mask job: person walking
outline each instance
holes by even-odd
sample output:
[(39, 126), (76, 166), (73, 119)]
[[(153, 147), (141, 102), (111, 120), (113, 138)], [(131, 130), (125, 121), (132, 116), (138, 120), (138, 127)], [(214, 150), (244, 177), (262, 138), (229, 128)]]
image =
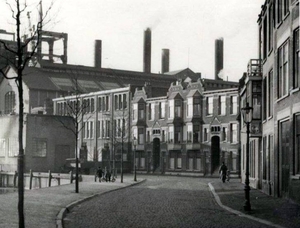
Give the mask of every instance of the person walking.
[(106, 177), (106, 182), (109, 181), (110, 183), (111, 179), (111, 174), (108, 170), (106, 173), (105, 179)]
[(99, 180), (99, 182), (101, 182), (103, 174), (103, 172), (101, 168), (102, 167), (98, 167), (97, 172), (97, 176)]
[(221, 175), (222, 182), (225, 183), (227, 172), (228, 169), (224, 162), (222, 162), (222, 164), (219, 170), (219, 172)]

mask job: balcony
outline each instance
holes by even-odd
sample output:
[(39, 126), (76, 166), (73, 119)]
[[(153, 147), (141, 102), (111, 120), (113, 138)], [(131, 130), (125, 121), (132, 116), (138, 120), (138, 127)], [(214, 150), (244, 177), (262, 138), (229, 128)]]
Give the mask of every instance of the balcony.
[(257, 77), (261, 77), (262, 68), (261, 65), (261, 60), (259, 59), (250, 59), (250, 60), (247, 67), (247, 72), (248, 76)]

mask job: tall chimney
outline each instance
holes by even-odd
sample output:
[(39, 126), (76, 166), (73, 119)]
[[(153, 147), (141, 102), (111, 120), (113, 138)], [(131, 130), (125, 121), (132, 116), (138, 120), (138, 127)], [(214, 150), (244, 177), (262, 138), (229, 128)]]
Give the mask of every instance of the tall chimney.
[(223, 80), (222, 76), (223, 72), (223, 49), (224, 43), (223, 38), (220, 38), (215, 40), (215, 80)]
[(150, 28), (147, 28), (144, 32), (144, 51), (143, 68), (143, 72), (147, 73), (151, 73), (151, 32)]
[(100, 40), (95, 40), (95, 48), (94, 52), (95, 50), (94, 59), (94, 64), (95, 68), (101, 68), (102, 54), (102, 41)]
[(169, 72), (169, 49), (162, 49), (162, 63), (161, 68), (162, 66), (161, 71), (163, 75), (165, 72)]

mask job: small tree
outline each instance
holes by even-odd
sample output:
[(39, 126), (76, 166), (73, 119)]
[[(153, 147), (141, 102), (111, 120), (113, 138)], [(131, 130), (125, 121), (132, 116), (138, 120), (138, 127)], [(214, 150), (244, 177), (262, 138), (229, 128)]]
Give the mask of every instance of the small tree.
[(123, 183), (123, 159), (124, 147), (124, 143), (129, 141), (129, 136), (128, 132), (129, 126), (129, 122), (128, 113), (124, 111), (126, 110), (123, 107), (122, 114), (121, 112), (119, 116), (122, 118), (119, 118), (120, 122), (120, 124), (115, 124), (114, 144), (114, 148), (115, 150), (119, 148), (121, 148), (121, 153), (120, 162), (121, 168), (120, 166), (121, 172), (121, 183)]
[[(72, 78), (74, 83), (74, 87), (72, 91), (70, 91), (73, 95), (65, 97), (61, 108), (56, 114), (59, 114), (72, 117), (73, 123), (73, 127), (71, 128), (58, 118), (57, 120), (67, 129), (71, 131), (74, 135), (75, 139), (75, 161), (76, 165), (75, 170), (75, 192), (78, 193), (79, 191), (79, 157), (78, 142), (78, 138), (81, 132), (84, 128), (84, 122), (83, 124), (84, 115), (86, 115), (86, 111), (91, 105), (88, 100), (85, 100), (85, 95), (83, 95), (80, 89), (78, 82), (78, 76), (76, 70), (70, 74), (70, 78)], [(88, 118), (91, 118), (91, 114)]]
[[(8, 80), (15, 80), (18, 89), (19, 109), (19, 121), (18, 142), (19, 146), (18, 163), (18, 204), (19, 226), (21, 228), (25, 227), (24, 208), (24, 157), (23, 134), (24, 115), (23, 108), (24, 110), (23, 91), (23, 72), (29, 61), (34, 57), (37, 50), (39, 46), (43, 23), (49, 11), (52, 7), (52, 3), (46, 12), (44, 17), (41, 10), (42, 8), (41, 0), (35, 8), (41, 7), (39, 12), (40, 16), (35, 29), (30, 28), (32, 34), (25, 36), (21, 33), (27, 29), (23, 27), (23, 21), (25, 20), (23, 16), (26, 11), (30, 10), (28, 8), (27, 1), (16, 0), (11, 4), (12, 1), (6, 1), (7, 6), (11, 12), (12, 17), (15, 22), (16, 28), (16, 43), (15, 47), (11, 47), (4, 41), (0, 39), (0, 45), (2, 45), (7, 53), (11, 53), (15, 56), (15, 60), (8, 59), (10, 65), (16, 70), (16, 75), (8, 78), (4, 69), (0, 69), (0, 73)], [(23, 37), (26, 37), (26, 39), (22, 40)]]

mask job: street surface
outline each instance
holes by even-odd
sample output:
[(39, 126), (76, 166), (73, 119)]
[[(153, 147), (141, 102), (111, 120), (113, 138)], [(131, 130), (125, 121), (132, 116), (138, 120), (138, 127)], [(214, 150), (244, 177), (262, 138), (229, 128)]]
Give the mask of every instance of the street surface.
[[(72, 208), (70, 212), (65, 215), (64, 222), (64, 228), (96, 228), (103, 227), (107, 228), (144, 227), (179, 227), (183, 228), (202, 227), (270, 227), (268, 226), (246, 218), (235, 215), (221, 208), (216, 202), (207, 184), (212, 179), (184, 177), (156, 176), (143, 176), (147, 181), (138, 185), (120, 190), (104, 194), (82, 203)], [(101, 182), (98, 187), (101, 188)]]

